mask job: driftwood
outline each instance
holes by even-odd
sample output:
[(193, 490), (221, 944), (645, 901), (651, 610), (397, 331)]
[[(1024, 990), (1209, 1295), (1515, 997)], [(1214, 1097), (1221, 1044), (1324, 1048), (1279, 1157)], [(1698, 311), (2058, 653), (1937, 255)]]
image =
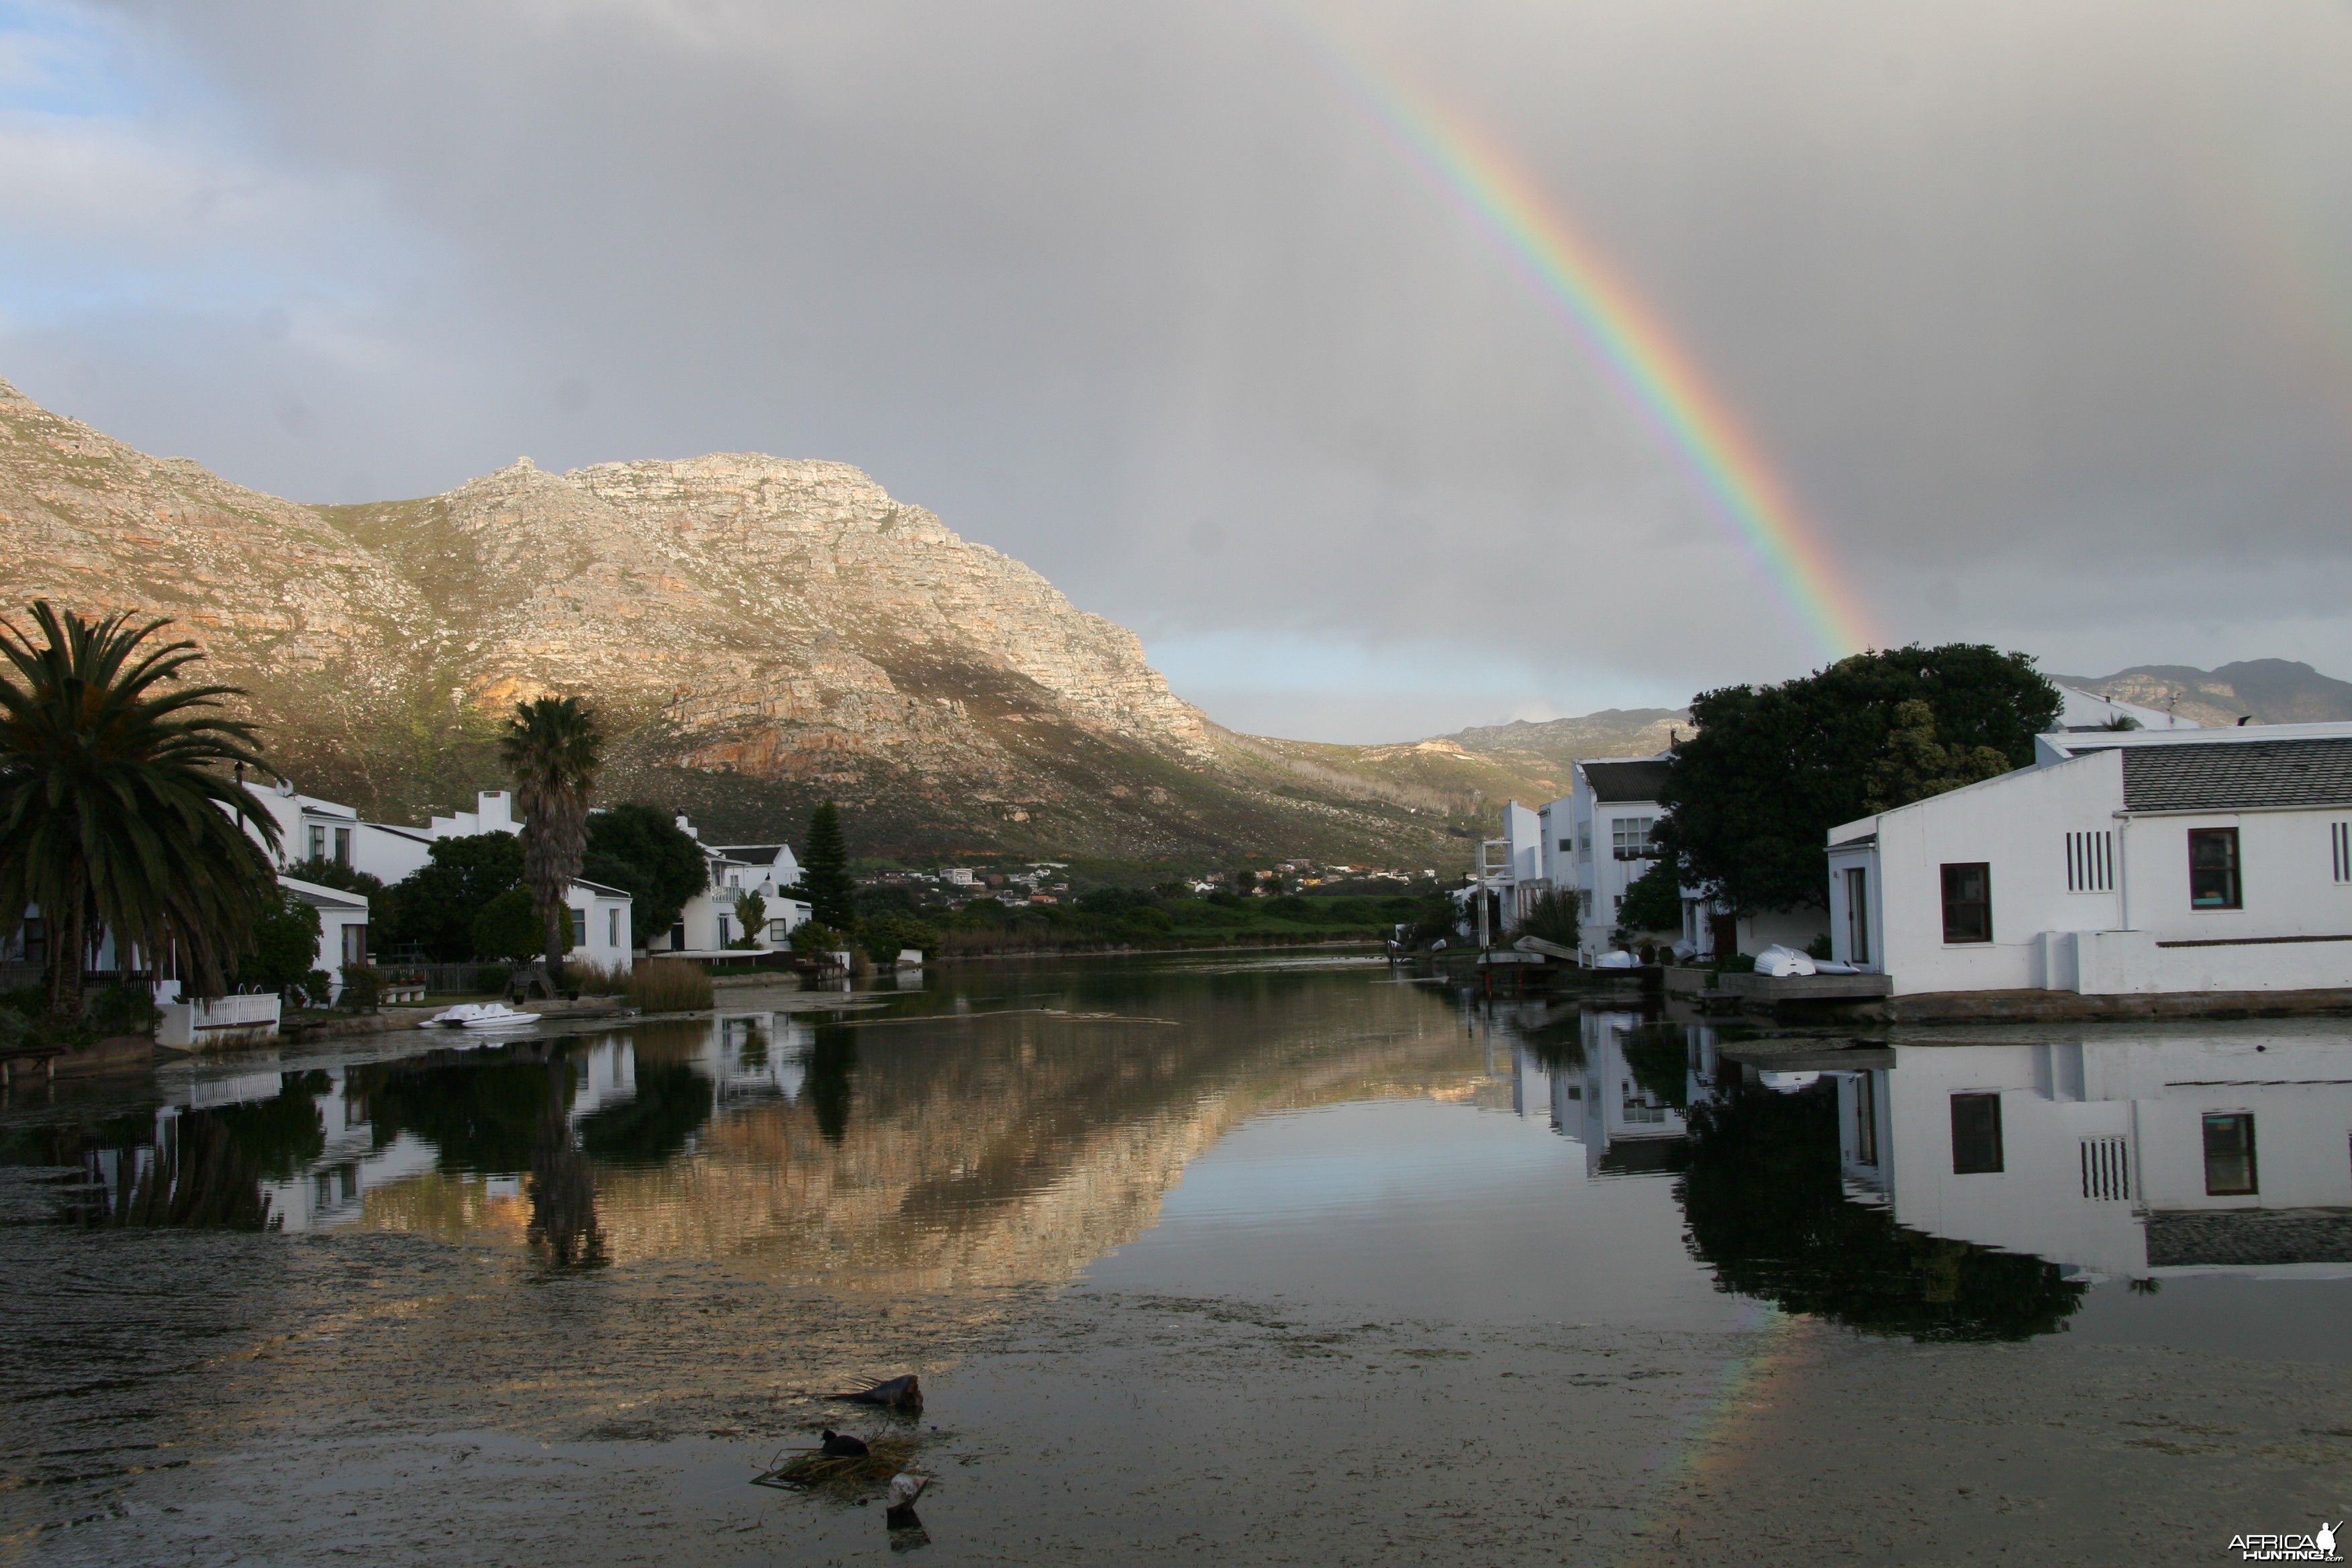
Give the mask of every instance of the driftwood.
[(827, 1395), (830, 1400), (883, 1406), (910, 1413), (919, 1413), (922, 1409), (923, 1400), (918, 1379), (914, 1374), (906, 1374), (887, 1380), (870, 1382), (858, 1391)]

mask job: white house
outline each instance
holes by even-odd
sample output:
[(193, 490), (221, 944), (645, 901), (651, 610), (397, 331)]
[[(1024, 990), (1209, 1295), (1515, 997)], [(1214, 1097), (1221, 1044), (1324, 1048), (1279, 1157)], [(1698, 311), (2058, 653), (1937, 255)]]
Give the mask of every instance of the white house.
[[(646, 933), (648, 952), (711, 954), (724, 952), (747, 935), (739, 923), (736, 903), (745, 892), (759, 894), (765, 905), (765, 930), (747, 934), (769, 950), (784, 946), (792, 931), (811, 917), (810, 905), (784, 891), (799, 885), (801, 870), (789, 845), (778, 844), (701, 847), (706, 861), (706, 886), (688, 901), (667, 934)], [(678, 816), (676, 825), (700, 844), (699, 835), (687, 816)]]
[(1828, 837), (1833, 956), (1889, 976), (1893, 994), (2039, 988), (2096, 994), (2352, 988), (2352, 723), (2219, 729), (2062, 731), (2038, 737), (2035, 765), (1831, 829)]
[(2147, 1040), (2094, 1039), (2031, 1044), (1893, 1047), (1894, 1066), (1837, 1075), (1842, 1172), (1850, 1191), (1889, 1202), (1897, 1223), (1931, 1234), (2046, 1258), (2098, 1276), (2139, 1278), (2175, 1269), (2310, 1268), (2318, 1261), (2352, 1266), (2352, 1251), (2320, 1259), (2289, 1256), (2298, 1237), (2263, 1221), (2263, 1210), (2335, 1210), (2338, 1242), (2352, 1194), (2344, 1129), (2352, 1125), (2352, 1083), (2342, 1075), (2340, 1045), (2303, 1035), (2280, 1033)]
[[(285, 878), (281, 870), (310, 859), (330, 860), (392, 885), (429, 864), (431, 845), (437, 840), (494, 832), (520, 834), (524, 825), (514, 818), (509, 791), (479, 791), (476, 810), (432, 817), (428, 827), (406, 827), (362, 820), (351, 806), (301, 795), (283, 780), (274, 788), (250, 792), (278, 825), (280, 882), (341, 900), (357, 900), (361, 916), (355, 924), (338, 916), (342, 951), (373, 952), (365, 923), (365, 899)], [(573, 939), (569, 960), (610, 965), (627, 962), (635, 942), (632, 898), (625, 891), (584, 880), (572, 881), (567, 897)], [(320, 908), (323, 921), (329, 911), (311, 892), (299, 895)], [(339, 956), (321, 965), (333, 973), (345, 960)]]
[[(1544, 845), (1551, 886), (1576, 889), (1582, 894), (1583, 921), (1578, 948), (1587, 962), (1613, 946), (1624, 897), (1633, 885), (1656, 864), (1660, 855), (1653, 836), (1669, 813), (1660, 801), (1672, 759), (1670, 752), (1645, 757), (1591, 759), (1573, 765), (1570, 795), (1545, 808)], [(1697, 889), (1682, 888), (1681, 938), (1690, 953), (1706, 958), (1738, 952), (1755, 952), (1774, 942), (1802, 948), (1821, 935), (1826, 917), (1819, 910), (1772, 911), (1730, 916)]]

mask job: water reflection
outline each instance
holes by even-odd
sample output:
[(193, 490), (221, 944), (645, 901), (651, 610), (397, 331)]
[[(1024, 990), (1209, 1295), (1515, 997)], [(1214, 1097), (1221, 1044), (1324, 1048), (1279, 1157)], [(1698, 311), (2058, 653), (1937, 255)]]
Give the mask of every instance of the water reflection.
[(1492, 1025), (1515, 1050), (1516, 1103), (1525, 1109), (1547, 1100), (1553, 1129), (1582, 1145), (1592, 1175), (1674, 1174), (1691, 1252), (1712, 1270), (1718, 1288), (1864, 1330), (1928, 1339), (2014, 1339), (2065, 1330), (2093, 1288), (2110, 1279), (2153, 1296), (2168, 1279), (2223, 1271), (2244, 1278), (2352, 1279), (2352, 1046), (2325, 1027), (2298, 1031), (2234, 1025), (2134, 1037), (2114, 1033), (2070, 1039), (1792, 1050), (1704, 1020), (1664, 1021), (1538, 1001), (1496, 1005)]
[[(2352, 1280), (2352, 1069), (2340, 1037), (2249, 1025), (2165, 1035), (1800, 1051), (1717, 1025), (1535, 998), (1497, 1003), (1327, 969), (1105, 966), (976, 973), (875, 1011), (751, 1005), (707, 1020), (656, 1023), (575, 1037), (398, 1046), (415, 1054), (281, 1069), (198, 1068), (165, 1077), (163, 1099), (13, 1132), (14, 1158), (79, 1172), (68, 1208), (80, 1223), (316, 1230), (352, 1226), (511, 1243), (562, 1268), (674, 1257), (728, 1258), (775, 1277), (889, 1291), (1067, 1280), (1161, 1223), (1166, 1279), (1223, 1270), (1255, 1289), (1345, 1279), (1367, 1299), (1403, 1289), (1396, 1259), (1420, 1247), (1431, 1270), (1474, 1277), (1487, 1299), (1680, 1313), (1711, 1290), (1918, 1339), (2012, 1339), (2065, 1328), (2100, 1280), (2162, 1282), (2195, 1272)], [(1516, 1113), (1524, 1130), (1503, 1139), (1454, 1110)], [(1532, 1235), (1549, 1235), (1558, 1258), (1505, 1264)], [(1147, 1258), (1103, 1272), (1164, 1285)]]

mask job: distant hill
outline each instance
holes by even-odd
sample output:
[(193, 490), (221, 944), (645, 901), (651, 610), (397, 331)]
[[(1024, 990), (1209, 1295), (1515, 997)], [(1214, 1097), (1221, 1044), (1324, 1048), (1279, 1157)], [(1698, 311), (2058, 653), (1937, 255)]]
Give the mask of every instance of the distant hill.
[(436, 497), (345, 506), (306, 506), (234, 485), (184, 458), (154, 458), (0, 386), (0, 614), (44, 595), (75, 610), (168, 616), (211, 656), (204, 675), (243, 687), (273, 762), (306, 790), (395, 822), (457, 805), (502, 779), (492, 741), (514, 700), (549, 691), (587, 695), (611, 734), (605, 793), (690, 812), (718, 843), (797, 835), (816, 800), (841, 802), (855, 848), (866, 854), (1057, 853), (1119, 861), (1215, 862), (1236, 853), (1293, 853), (1395, 865), (1454, 867), (1506, 773), (1454, 747), (1406, 766), (1230, 733), (1171, 694), (1129, 630), (1076, 608), (1029, 567), (960, 536), (847, 465), (746, 454), (602, 464), (558, 475), (523, 461)]
[(2204, 725), (2227, 726), (2248, 715), (2257, 724), (2352, 721), (2352, 683), (2323, 675), (2304, 662), (2267, 658), (2230, 663), (2210, 671), (2190, 667), (2140, 665), (2098, 679), (2053, 674), (2051, 679), (2120, 700), (2173, 712)]

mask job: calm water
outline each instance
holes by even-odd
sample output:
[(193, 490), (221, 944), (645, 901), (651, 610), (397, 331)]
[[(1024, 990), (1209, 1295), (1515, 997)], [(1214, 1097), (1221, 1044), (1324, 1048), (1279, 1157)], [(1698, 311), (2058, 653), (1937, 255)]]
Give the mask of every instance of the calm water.
[[(2352, 1050), (2340, 1029), (2240, 1024), (2189, 1031), (1906, 1039), (1844, 1052), (1564, 1003), (1489, 1005), (1372, 963), (1269, 961), (964, 967), (883, 994), (731, 992), (716, 1019), (488, 1040), (408, 1035), (26, 1092), (6, 1108), (1, 1249), (16, 1328), (0, 1362), (9, 1409), (0, 1561), (825, 1562), (916, 1551), (947, 1561), (1720, 1561), (1724, 1539), (1758, 1562), (1832, 1542), (1894, 1562), (1942, 1559), (1885, 1531), (1884, 1487), (1772, 1468), (1852, 1441), (1864, 1464), (2037, 1463), (2048, 1495), (2119, 1500), (2168, 1487), (2137, 1540), (2045, 1504), (1948, 1521), (1952, 1530), (2120, 1562), (2229, 1521), (2229, 1508), (2324, 1509), (2352, 1475)], [(878, 1511), (747, 1485), (781, 1449), (842, 1424), (911, 1439), (937, 1484), (917, 1530), (886, 1531)], [(817, 1396), (904, 1370), (923, 1375), (926, 1414), (898, 1425)], [(1964, 1514), (2008, 1472), (1906, 1507)], [(2104, 1422), (2035, 1461), (2042, 1428)]]

